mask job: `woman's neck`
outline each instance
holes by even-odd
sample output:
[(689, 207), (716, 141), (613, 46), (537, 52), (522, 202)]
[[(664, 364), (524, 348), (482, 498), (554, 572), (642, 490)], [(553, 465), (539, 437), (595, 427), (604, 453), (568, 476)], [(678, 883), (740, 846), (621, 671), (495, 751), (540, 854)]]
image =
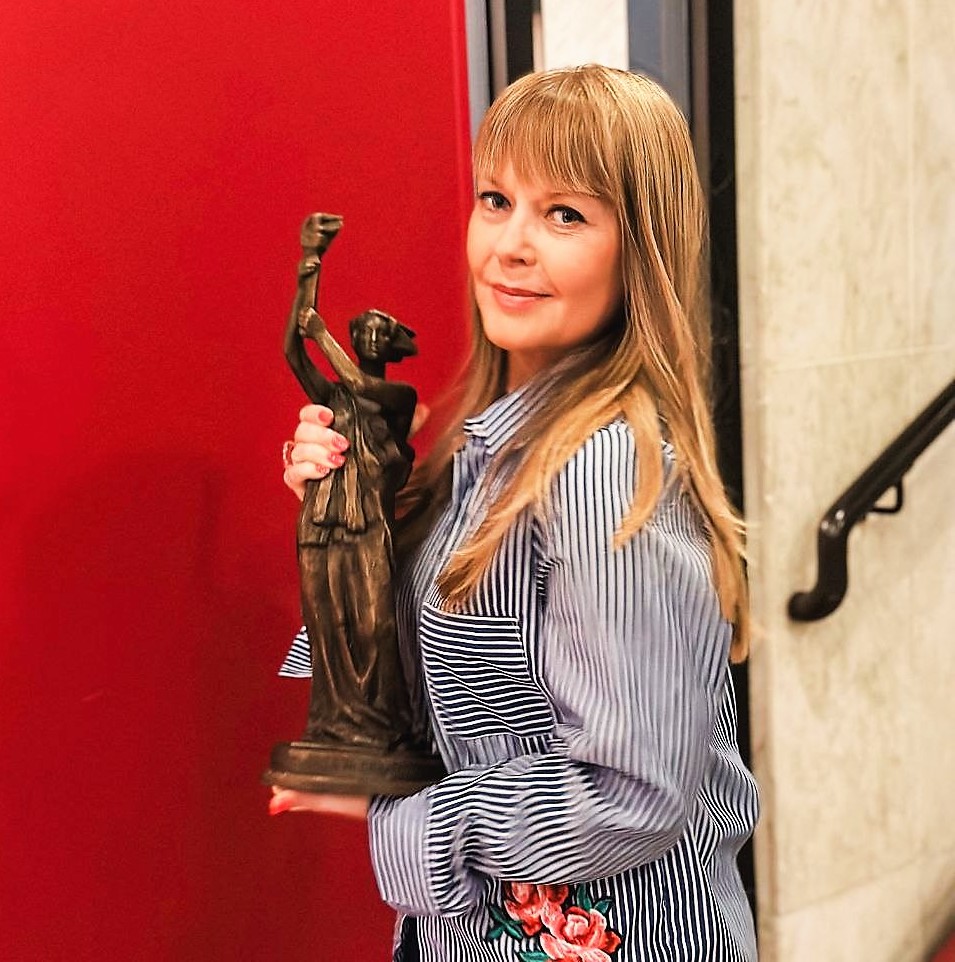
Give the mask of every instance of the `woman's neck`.
[(554, 364), (560, 357), (553, 352), (545, 350), (531, 352), (508, 352), (507, 357), (507, 362), (505, 382), (505, 389), (508, 394), (521, 387), (532, 378)]
[(385, 373), (385, 362), (381, 360), (370, 360), (361, 358), (358, 365), (359, 369), (366, 375), (378, 378), (384, 379)]

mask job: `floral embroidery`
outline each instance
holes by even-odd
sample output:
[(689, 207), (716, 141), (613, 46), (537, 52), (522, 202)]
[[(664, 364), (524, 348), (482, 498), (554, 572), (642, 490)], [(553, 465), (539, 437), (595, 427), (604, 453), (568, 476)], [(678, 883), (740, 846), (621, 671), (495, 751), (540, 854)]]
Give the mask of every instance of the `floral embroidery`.
[(621, 945), (621, 936), (609, 928), (606, 917), (612, 904), (608, 897), (593, 902), (586, 884), (575, 885), (572, 896), (569, 885), (536, 885), (506, 882), (504, 886), (504, 906), (490, 905), (489, 909), (494, 923), (484, 937), (493, 941), (505, 935), (520, 941), (531, 940), (531, 948), (519, 950), (518, 957), (522, 962), (610, 962), (610, 957)]
[(541, 914), (552, 906), (558, 909), (569, 896), (569, 887), (565, 885), (533, 885), (522, 883), (506, 883), (504, 897), (506, 911), (511, 918), (521, 923), (524, 933), (528, 936), (536, 935), (542, 928)]

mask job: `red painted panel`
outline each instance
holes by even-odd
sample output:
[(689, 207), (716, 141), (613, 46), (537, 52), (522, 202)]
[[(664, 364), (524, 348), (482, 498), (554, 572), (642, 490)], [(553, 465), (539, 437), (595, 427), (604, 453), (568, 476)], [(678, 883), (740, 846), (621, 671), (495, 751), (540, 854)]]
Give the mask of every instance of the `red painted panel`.
[(100, 0), (96, 3), (26, 0), (6, 8), (0, 28), (0, 307), (2, 314), (0, 545), (0, 742), (3, 746), (0, 924), (4, 960), (267, 960), (384, 959), (392, 918), (377, 900), (362, 828), (329, 820), (266, 816), (267, 790), (257, 782), (273, 741), (297, 735), (304, 721), (306, 687), (273, 677), (298, 618), (293, 525), (297, 505), (280, 482), (279, 450), (304, 399), (281, 354), (282, 330), (294, 290), (299, 222), (314, 208), (342, 213), (347, 223), (326, 260), (322, 307), (333, 329), (367, 306), (387, 310), (417, 330), (423, 356), (402, 366), (427, 401), (445, 383), (463, 351), (463, 233), (468, 204), (466, 80), (461, 0), (359, 3)]

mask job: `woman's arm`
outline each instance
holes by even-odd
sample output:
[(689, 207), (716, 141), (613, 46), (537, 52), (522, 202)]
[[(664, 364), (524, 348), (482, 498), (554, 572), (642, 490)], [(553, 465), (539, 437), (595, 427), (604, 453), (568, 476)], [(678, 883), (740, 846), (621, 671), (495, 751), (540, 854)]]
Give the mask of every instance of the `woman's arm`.
[(308, 309), (302, 314), (301, 327), (317, 344), (342, 382), (352, 393), (361, 394), (368, 379), (328, 330), (324, 321), (314, 309)]
[(299, 265), (298, 288), (286, 326), (284, 345), (286, 357), (294, 373), (311, 401), (316, 404), (326, 404), (330, 394), (331, 384), (311, 361), (306, 351), (303, 336), (308, 313), (315, 314), (313, 307), (320, 269), (320, 259), (316, 253), (303, 258)]

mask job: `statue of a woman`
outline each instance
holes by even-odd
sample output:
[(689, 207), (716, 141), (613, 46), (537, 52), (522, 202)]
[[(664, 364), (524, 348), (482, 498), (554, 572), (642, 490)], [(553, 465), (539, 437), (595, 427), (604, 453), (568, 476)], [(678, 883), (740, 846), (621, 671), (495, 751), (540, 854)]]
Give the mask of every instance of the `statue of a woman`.
[[(350, 321), (351, 340), (360, 362), (356, 365), (329, 332), (315, 308), (321, 257), (341, 227), (341, 218), (316, 213), (303, 226), (302, 243), (305, 254), (299, 266), (299, 288), (287, 326), (285, 345), (287, 359), (311, 401), (333, 410), (335, 430), (350, 440), (349, 454), (342, 468), (308, 483), (298, 522), (298, 547), (303, 617), (310, 640), (313, 682), (305, 741), (386, 751), (412, 745), (410, 703), (399, 659), (392, 582), (394, 559), (392, 539), (396, 494), (408, 478), (414, 454), (407, 441), (418, 395), (409, 384), (385, 381), (385, 365), (416, 353), (412, 331), (380, 311), (368, 311)], [(314, 339), (340, 380), (330, 381), (308, 358), (303, 338)]]

